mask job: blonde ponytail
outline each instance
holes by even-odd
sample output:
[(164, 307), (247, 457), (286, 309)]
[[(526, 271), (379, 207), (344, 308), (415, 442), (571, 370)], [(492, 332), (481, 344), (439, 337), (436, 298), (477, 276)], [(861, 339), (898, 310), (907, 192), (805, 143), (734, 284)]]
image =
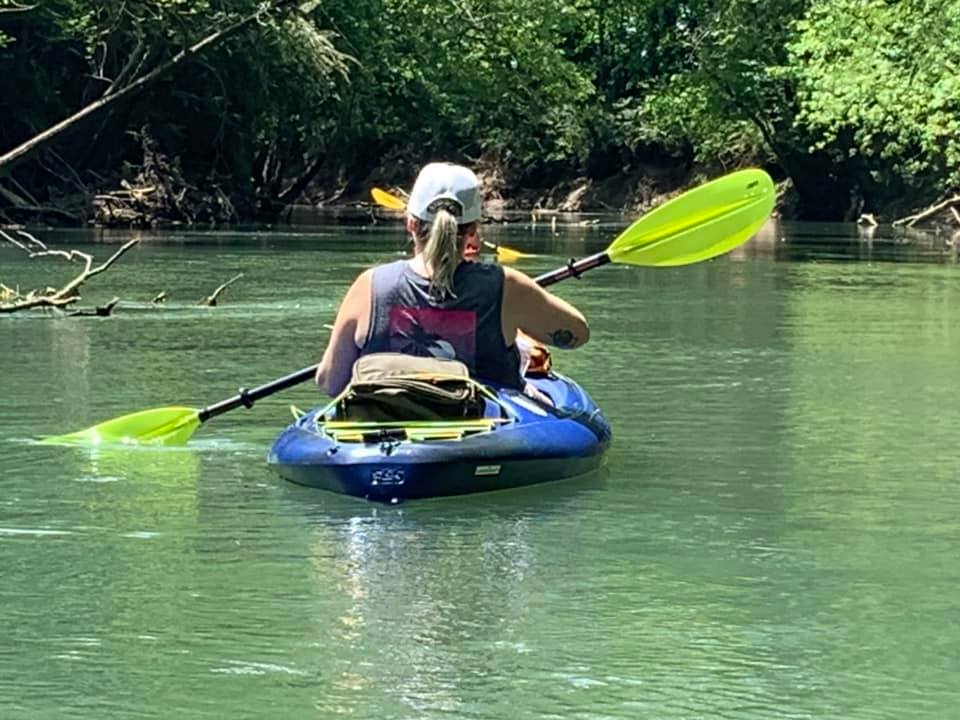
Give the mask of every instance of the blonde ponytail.
[(454, 274), (461, 260), (461, 254), (457, 218), (446, 208), (440, 207), (436, 212), (430, 225), (429, 234), (423, 253), (423, 262), (430, 275), (430, 293), (436, 300), (441, 300), (449, 296), (454, 298), (453, 283)]

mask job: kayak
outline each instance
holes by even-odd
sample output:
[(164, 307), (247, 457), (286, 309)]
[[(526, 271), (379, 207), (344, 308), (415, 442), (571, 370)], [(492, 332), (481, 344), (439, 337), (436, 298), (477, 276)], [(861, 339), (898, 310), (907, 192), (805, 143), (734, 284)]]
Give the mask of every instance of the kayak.
[(407, 422), (341, 422), (331, 418), (331, 405), (310, 410), (290, 425), (276, 438), (267, 459), (287, 481), (379, 502), (394, 503), (402, 500), (455, 495), (505, 489), (579, 476), (599, 467), (611, 439), (611, 428), (598, 406), (584, 389), (570, 378), (554, 373), (527, 380), (552, 401), (552, 405), (534, 399), (514, 389), (487, 384), (490, 393), (482, 417), (459, 420)]

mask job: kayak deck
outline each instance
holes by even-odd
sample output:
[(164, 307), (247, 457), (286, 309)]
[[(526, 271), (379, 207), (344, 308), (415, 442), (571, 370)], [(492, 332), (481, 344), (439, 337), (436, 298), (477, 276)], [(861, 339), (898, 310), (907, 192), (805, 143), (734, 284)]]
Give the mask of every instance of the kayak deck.
[(323, 414), (326, 408), (314, 409), (286, 428), (275, 441), (268, 458), (282, 477), (296, 483), (381, 502), (498, 490), (572, 477), (597, 469), (611, 437), (610, 426), (588, 394), (575, 382), (563, 376), (553, 375), (530, 381), (555, 402), (553, 407), (539, 403), (513, 389), (494, 388), (499, 406), (492, 402), (486, 417), (468, 420), (410, 423), (362, 423), (329, 421)]

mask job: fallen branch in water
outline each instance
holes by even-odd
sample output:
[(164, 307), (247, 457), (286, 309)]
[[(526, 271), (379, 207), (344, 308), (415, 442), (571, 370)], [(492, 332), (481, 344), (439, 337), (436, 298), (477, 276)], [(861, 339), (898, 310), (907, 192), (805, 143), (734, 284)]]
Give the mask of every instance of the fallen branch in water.
[(217, 305), (217, 298), (224, 290), (236, 281), (243, 277), (243, 273), (240, 273), (229, 280), (217, 287), (211, 295), (201, 300), (199, 304), (212, 307)]
[[(960, 205), (960, 194), (935, 204), (916, 214), (893, 221), (893, 226), (900, 226), (913, 227), (916, 223), (930, 218), (948, 209), (952, 210), (957, 218), (956, 206)], [(957, 220), (960, 221), (960, 216)]]
[(111, 315), (114, 308), (119, 303), (119, 298), (114, 296), (107, 304), (90, 309), (79, 310), (74, 312), (68, 313), (69, 317), (83, 316), (96, 317), (107, 317)]
[(79, 289), (88, 279), (109, 269), (116, 260), (132, 247), (138, 243), (138, 239), (129, 240), (100, 265), (94, 266), (94, 259), (90, 254), (74, 250), (50, 250), (47, 245), (25, 231), (18, 230), (19, 239), (0, 229), (0, 239), (26, 252), (31, 259), (54, 256), (65, 258), (68, 262), (83, 261), (84, 267), (79, 273), (60, 288), (47, 287), (43, 290), (31, 290), (25, 294), (4, 285), (3, 299), (0, 303), (0, 315), (41, 307), (63, 308), (73, 304), (80, 300)]

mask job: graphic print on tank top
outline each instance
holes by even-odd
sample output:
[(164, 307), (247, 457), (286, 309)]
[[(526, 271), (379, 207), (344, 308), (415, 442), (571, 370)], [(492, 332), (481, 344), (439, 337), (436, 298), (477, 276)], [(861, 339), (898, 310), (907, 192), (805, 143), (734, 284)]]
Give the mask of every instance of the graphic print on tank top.
[(424, 357), (433, 357), (459, 360), (471, 368), (475, 368), (476, 344), (476, 315), (475, 311), (429, 308), (415, 308), (391, 305), (389, 312), (389, 337), (390, 351)]

